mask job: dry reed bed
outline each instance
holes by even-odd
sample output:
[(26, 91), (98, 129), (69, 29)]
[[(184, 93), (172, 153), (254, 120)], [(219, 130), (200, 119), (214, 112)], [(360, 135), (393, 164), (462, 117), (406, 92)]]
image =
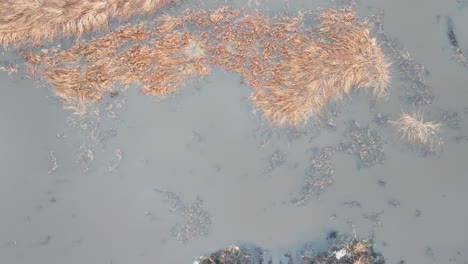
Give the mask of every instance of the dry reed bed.
[(90, 31), (106, 27), (111, 18), (127, 19), (133, 15), (137, 14), (148, 13), (173, 0), (2, 0), (0, 3), (0, 45), (4, 46), (15, 45), (19, 45), (26, 41), (29, 44), (36, 45), (45, 40), (50, 40), (61, 34), (66, 35), (81, 35)]
[(327, 9), (317, 13), (305, 12), (292, 16), (281, 13), (272, 19), (257, 13), (247, 13), (226, 7), (211, 11), (188, 10), (181, 16), (163, 16), (150, 23), (124, 27), (106, 36), (82, 43), (64, 51), (54, 50), (44, 50), (36, 54), (25, 54), (26, 61), (35, 65), (52, 84), (57, 95), (68, 102), (80, 102), (99, 100), (104, 92), (110, 89), (110, 84), (115, 83), (126, 85), (132, 82), (140, 84), (144, 93), (162, 96), (179, 88), (188, 76), (202, 76), (208, 74), (210, 66), (215, 66), (227, 71), (233, 71), (241, 75), (243, 82), (255, 89), (250, 98), (266, 119), (279, 126), (286, 124), (296, 126), (306, 121), (313, 114), (320, 114), (329, 99), (340, 100), (354, 89), (372, 89), (376, 98), (385, 95), (389, 80), (389, 64), (376, 42), (369, 33), (367, 20), (358, 18), (353, 11)]

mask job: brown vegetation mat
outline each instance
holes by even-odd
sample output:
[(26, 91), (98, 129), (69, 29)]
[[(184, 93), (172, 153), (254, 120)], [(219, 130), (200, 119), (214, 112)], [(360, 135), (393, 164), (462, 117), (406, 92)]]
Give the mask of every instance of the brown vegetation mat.
[(374, 251), (372, 244), (365, 240), (354, 239), (349, 241), (342, 241), (338, 244), (329, 248), (328, 251), (320, 253), (313, 258), (302, 262), (302, 263), (313, 264), (384, 264), (385, 260), (382, 254)]
[(67, 50), (43, 50), (36, 54), (25, 54), (24, 58), (32, 65), (29, 69), (39, 70), (42, 75), (51, 82), (57, 95), (68, 102), (85, 102), (99, 100), (104, 92), (110, 90), (110, 84), (115, 83), (126, 85), (133, 83), (141, 84), (144, 93), (162, 96), (179, 88), (186, 77), (208, 75), (210, 65), (240, 74), (244, 83), (255, 89), (250, 98), (266, 119), (279, 126), (286, 124), (295, 126), (306, 121), (313, 113), (320, 114), (329, 99), (340, 100), (354, 88), (372, 89), (376, 98), (385, 94), (389, 81), (389, 64), (376, 41), (369, 34), (368, 21), (357, 17), (353, 11), (328, 9), (317, 12), (305, 12), (292, 16), (281, 13), (272, 19), (257, 13), (248, 13), (226, 7), (211, 11), (188, 10), (181, 16), (166, 15), (146, 24), (125, 26), (105, 36), (81, 43)]
[(269, 251), (259, 248), (253, 248), (232, 246), (213, 253), (209, 256), (202, 257), (198, 257), (194, 263), (201, 264), (267, 264), (275, 263), (292, 264), (384, 264), (385, 260), (382, 254), (374, 251), (372, 243), (368, 241), (360, 239), (343, 239), (331, 245), (326, 251), (316, 252), (311, 244), (307, 244), (301, 252), (297, 252), (297, 256), (289, 253), (285, 254), (281, 260), (272, 261)]
[(102, 28), (107, 26), (110, 19), (115, 18), (126, 19), (135, 14), (147, 13), (152, 11), (173, 0), (2, 0), (0, 3), (0, 45), (6, 46), (14, 44), (18, 45), (25, 41), (30, 44), (37, 45), (43, 40), (51, 40), (59, 34), (70, 35), (78, 35)]

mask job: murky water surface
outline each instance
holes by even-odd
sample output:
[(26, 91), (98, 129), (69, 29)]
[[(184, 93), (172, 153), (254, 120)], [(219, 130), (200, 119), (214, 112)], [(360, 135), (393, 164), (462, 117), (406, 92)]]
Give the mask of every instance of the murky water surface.
[[(389, 263), (468, 263), (468, 246), (466, 234), (468, 187), (468, 69), (455, 61), (447, 31), (446, 17), (450, 17), (461, 51), (468, 54), (468, 9), (463, 1), (365, 1), (356, 3), (359, 15), (370, 16), (384, 9), (383, 29), (386, 36), (398, 39), (414, 60), (425, 66), (424, 79), (434, 95), (433, 104), (422, 108), (427, 119), (443, 121), (442, 136), (445, 142), (441, 154), (424, 157), (404, 146), (395, 135), (394, 130), (380, 121), (386, 118), (395, 119), (402, 110), (411, 111), (412, 82), (404, 79), (398, 61), (394, 61), (390, 96), (372, 108), (369, 95), (355, 93), (336, 109), (335, 128), (315, 129), (309, 126), (292, 129), (272, 129), (254, 112), (248, 99), (251, 89), (242, 84), (239, 75), (214, 70), (208, 77), (188, 83), (176, 94), (164, 100), (142, 95), (132, 88), (103, 103), (114, 106), (101, 120), (80, 120), (64, 109), (47, 88), (20, 73), (0, 73), (2, 92), (0, 99), (0, 263), (192, 263), (195, 257), (235, 244), (254, 245), (269, 249), (277, 261), (284, 252), (293, 252), (308, 240), (320, 246), (330, 230), (337, 230), (348, 235), (374, 239), (376, 250), (383, 253)], [(237, 8), (257, 9), (271, 16), (286, 8), (292, 12), (305, 8), (313, 9), (338, 5), (332, 1), (271, 1), (251, 0), (224, 3)], [(325, 185), (307, 189), (311, 174), (311, 164), (318, 157), (331, 166), (334, 174), (321, 173)], [(371, 156), (366, 159), (358, 155), (361, 146), (349, 136), (350, 131), (374, 142)], [(4, 67), (20, 60), (16, 53), (6, 52), (1, 58)], [(331, 156), (322, 155), (327, 147), (333, 148)], [(206, 5), (215, 7), (223, 4), (214, 1)]]

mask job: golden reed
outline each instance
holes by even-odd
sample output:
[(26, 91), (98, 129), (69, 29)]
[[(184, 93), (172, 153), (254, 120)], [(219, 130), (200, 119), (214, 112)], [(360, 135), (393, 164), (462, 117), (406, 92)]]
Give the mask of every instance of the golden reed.
[(317, 12), (303, 12), (296, 15), (278, 14), (274, 19), (255, 12), (251, 13), (225, 7), (215, 10), (188, 10), (181, 16), (165, 15), (150, 22), (124, 26), (102, 37), (79, 43), (67, 50), (43, 50), (38, 53), (24, 53), (25, 60), (52, 84), (56, 94), (67, 102), (86, 102), (99, 100), (104, 92), (111, 90), (110, 84), (127, 85), (131, 83), (140, 84), (144, 93), (162, 96), (178, 89), (189, 76), (202, 76), (208, 74), (212, 66), (239, 73), (245, 83), (254, 89), (250, 99), (263, 116), (274, 125), (280, 126), (285, 124), (296, 126), (307, 121), (311, 115), (321, 113), (328, 100), (340, 100), (354, 89), (371, 89), (376, 98), (385, 95), (389, 80), (389, 63), (375, 39), (370, 36), (368, 20), (357, 17), (354, 11), (328, 9)]
[(420, 151), (422, 155), (430, 154), (434, 154), (440, 151), (442, 146), (444, 143), (440, 135), (442, 125), (440, 122), (430, 121), (425, 121), (421, 112), (416, 112), (411, 114), (405, 113), (401, 113), (398, 119), (389, 121), (389, 124), (395, 128), (403, 143)]
[(36, 45), (45, 40), (51, 40), (59, 35), (74, 35), (79, 36), (90, 31), (106, 27), (110, 19), (115, 18), (127, 19), (136, 14), (148, 13), (173, 0), (2, 0), (0, 3), (0, 45), (5, 46), (22, 44), (22, 42), (28, 42), (29, 45)]

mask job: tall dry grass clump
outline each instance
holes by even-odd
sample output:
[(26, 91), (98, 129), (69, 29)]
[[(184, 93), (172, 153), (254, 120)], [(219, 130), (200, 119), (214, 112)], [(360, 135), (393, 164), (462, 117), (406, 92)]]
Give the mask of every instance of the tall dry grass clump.
[[(26, 61), (35, 66), (52, 83), (57, 94), (68, 102), (79, 101), (83, 98), (97, 101), (112, 83), (124, 84), (138, 83), (145, 93), (161, 96), (176, 90), (190, 76), (202, 76), (208, 74), (211, 66), (238, 73), (243, 82), (254, 89), (250, 99), (263, 116), (273, 124), (279, 126), (287, 124), (295, 126), (307, 121), (312, 114), (321, 114), (328, 100), (341, 100), (355, 88), (372, 90), (375, 98), (385, 95), (389, 80), (389, 64), (376, 41), (370, 36), (367, 21), (357, 17), (353, 11), (328, 9), (317, 12), (304, 12), (293, 15), (281, 13), (272, 19), (257, 12), (249, 13), (227, 7), (214, 10), (188, 10), (179, 16), (164, 15), (146, 24), (125, 26), (105, 36), (77, 44), (68, 50), (60, 51), (44, 50), (38, 53), (25, 54)], [(79, 69), (80, 85), (71, 85), (62, 77), (57, 76), (65, 73), (67, 69)]]
[(50, 40), (61, 34), (66, 35), (79, 35), (108, 26), (109, 19), (116, 18), (128, 19), (132, 15), (150, 12), (173, 0), (2, 0), (0, 3), (0, 45), (5, 46), (19, 44), (26, 42), (33, 45), (37, 45), (43, 40)]
[(389, 122), (396, 130), (403, 142), (407, 144), (416, 148), (424, 154), (433, 154), (438, 152), (442, 146), (443, 142), (440, 136), (441, 123), (436, 122), (432, 121), (424, 121), (422, 113), (414, 113), (412, 114), (402, 113), (398, 119)]

